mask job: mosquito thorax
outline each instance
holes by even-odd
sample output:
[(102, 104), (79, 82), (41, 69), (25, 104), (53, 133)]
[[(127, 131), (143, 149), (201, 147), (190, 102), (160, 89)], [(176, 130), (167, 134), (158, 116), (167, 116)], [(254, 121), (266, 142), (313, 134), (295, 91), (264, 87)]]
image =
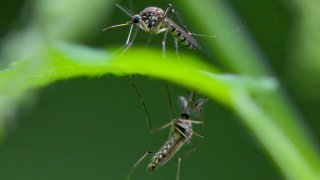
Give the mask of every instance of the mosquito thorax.
[(147, 29), (143, 29), (153, 34), (157, 34), (160, 28), (162, 19), (164, 15), (164, 11), (160, 8), (156, 7), (146, 7), (142, 12), (141, 10), (140, 15), (142, 19), (142, 21), (146, 24), (147, 28), (146, 26)]

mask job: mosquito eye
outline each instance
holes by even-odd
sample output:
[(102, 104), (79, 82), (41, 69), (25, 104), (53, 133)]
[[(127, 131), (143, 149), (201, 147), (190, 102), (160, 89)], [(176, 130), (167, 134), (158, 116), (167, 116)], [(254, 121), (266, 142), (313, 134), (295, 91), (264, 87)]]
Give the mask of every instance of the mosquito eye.
[(134, 17), (133, 15), (132, 21), (133, 23), (137, 23), (140, 22), (141, 17), (139, 15), (135, 15)]

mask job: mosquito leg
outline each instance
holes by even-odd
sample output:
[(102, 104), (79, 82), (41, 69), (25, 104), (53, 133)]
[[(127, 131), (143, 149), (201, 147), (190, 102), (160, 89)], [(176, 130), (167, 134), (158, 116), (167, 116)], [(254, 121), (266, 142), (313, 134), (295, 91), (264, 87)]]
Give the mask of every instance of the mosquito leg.
[(175, 12), (175, 11), (172, 5), (170, 4), (169, 4), (166, 10), (165, 10), (163, 18), (164, 18), (171, 14)]
[(162, 126), (151, 130), (152, 133), (155, 132), (162, 130), (171, 126), (172, 126), (173, 122), (171, 120), (170, 122), (163, 125)]
[(154, 24), (154, 27), (158, 26), (160, 22), (162, 22), (165, 18), (174, 13), (174, 10), (172, 5), (170, 4), (169, 4), (167, 9), (166, 9), (162, 18), (161, 20), (160, 18), (160, 21), (158, 23)]
[(202, 110), (199, 111), (200, 115), (200, 121), (202, 122), (201, 125), (201, 130), (200, 135), (204, 137), (204, 123)]
[(180, 178), (180, 169), (181, 161), (181, 157), (178, 158), (177, 172), (176, 176), (176, 180), (179, 180)]
[(125, 45), (125, 46), (129, 46), (128, 45), (130, 41), (131, 36), (134, 25), (132, 24), (130, 27), (130, 28), (127, 39)]
[(136, 163), (135, 161), (135, 164), (133, 166), (130, 170), (126, 178), (126, 180), (130, 180), (133, 173), (137, 166), (145, 159), (147, 155), (152, 154), (155, 152), (147, 151), (141, 158), (140, 157)]
[(127, 48), (130, 48), (135, 40), (139, 31), (139, 27), (137, 26), (134, 32), (130, 42), (127, 44)]
[(170, 119), (173, 119), (173, 111), (172, 100), (170, 92), (170, 89), (168, 84), (166, 84), (166, 89), (168, 101), (168, 105), (170, 117)]
[(173, 125), (170, 129), (167, 139), (168, 139), (172, 136), (172, 132), (173, 133), (175, 128), (174, 127)]
[(140, 100), (140, 103), (145, 112), (145, 118), (147, 122), (149, 130), (152, 133), (158, 131), (159, 131), (166, 128), (170, 126), (172, 126), (172, 122), (170, 122), (158, 128), (153, 129), (153, 128), (150, 117), (149, 112), (145, 103), (144, 99), (142, 95), (138, 89), (132, 77), (130, 75), (129, 78), (128, 76), (129, 80), (131, 86), (136, 94)]
[[(182, 131), (178, 128), (175, 127), (174, 129), (178, 132), (183, 136), (186, 138), (187, 138), (187, 135)], [(203, 136), (198, 133), (194, 131), (192, 131), (193, 135), (197, 136), (198, 137), (204, 139), (204, 136)]]
[(140, 103), (145, 112), (145, 118), (147, 122), (149, 130), (151, 131), (149, 132), (153, 132), (153, 128), (151, 122), (149, 113), (147, 109), (147, 107), (145, 103), (144, 99), (142, 95), (138, 89), (132, 77), (130, 75), (129, 77), (128, 76), (129, 80), (131, 86), (138, 97), (140, 101)]
[(206, 102), (207, 104), (208, 99), (197, 99), (199, 100), (195, 101), (195, 96), (196, 92), (195, 91), (191, 91), (189, 97), (188, 101), (193, 103), (193, 106), (191, 110), (193, 113), (193, 111), (197, 111), (197, 110), (199, 111), (201, 126), (201, 131), (199, 135), (204, 136), (204, 124), (202, 107)]
[(177, 58), (178, 60), (179, 58), (179, 43), (177, 38), (173, 38), (176, 40), (174, 40), (175, 44), (175, 50)]
[(185, 154), (178, 158), (177, 172), (176, 176), (176, 180), (179, 180), (180, 178), (180, 172), (181, 164), (181, 160), (185, 159), (190, 153), (196, 150), (196, 149), (192, 143), (190, 141), (190, 145), (193, 147), (185, 153)]
[[(170, 119), (173, 119), (173, 111), (172, 100), (169, 86), (170, 85), (166, 84), (166, 89), (168, 101), (168, 107), (169, 111)], [(170, 130), (170, 132), (167, 139), (169, 139), (171, 136), (173, 132), (174, 128), (174, 126), (172, 126)]]
[(162, 44), (162, 48), (163, 58), (165, 58), (166, 50), (166, 40), (168, 32), (167, 30), (166, 32), (165, 30), (163, 39)]
[[(165, 86), (167, 94), (168, 102), (169, 109), (170, 119), (173, 119), (173, 112), (172, 101), (170, 93), (170, 89), (168, 84), (165, 85)], [(163, 58), (165, 58), (166, 52), (166, 40), (168, 32), (167, 29), (164, 33), (163, 41), (162, 42), (162, 46)], [(167, 10), (168, 12), (168, 9)]]
[[(180, 119), (180, 121), (185, 123), (200, 124), (203, 128), (203, 121), (198, 121), (186, 119)], [(198, 133), (194, 131), (191, 132), (194, 134), (194, 135), (203, 139), (204, 138), (203, 133), (204, 135), (203, 130), (201, 127), (201, 131), (202, 132)], [(181, 130), (177, 128), (176, 130), (180, 132), (179, 133), (186, 137), (187, 137)]]
[(203, 137), (204, 133), (203, 134), (204, 126), (203, 114), (203, 110), (202, 108), (204, 104), (208, 102), (208, 99), (200, 98), (202, 99), (198, 99), (197, 101), (194, 101), (192, 110), (190, 111), (198, 111), (199, 113), (200, 120), (201, 124), (201, 134)]
[(201, 124), (204, 122), (200, 121), (193, 120), (187, 119), (178, 119), (182, 122), (196, 124)]
[(129, 77), (128, 76), (129, 80), (131, 86), (136, 94), (140, 100), (140, 103), (145, 112), (145, 118), (147, 122), (149, 130), (152, 133), (158, 131), (159, 131), (166, 128), (170, 126), (172, 126), (172, 122), (171, 121), (162, 126), (158, 128), (156, 128), (154, 129), (152, 125), (149, 112), (147, 108), (146, 104), (142, 95), (138, 89), (132, 77), (130, 75)]
[(193, 135), (194, 135), (200, 138), (204, 139), (203, 132), (199, 133), (198, 133), (194, 131), (193, 130)]
[(131, 25), (128, 37), (124, 46), (124, 49), (122, 53), (123, 54), (131, 47), (133, 43), (137, 36), (139, 29), (139, 27), (137, 26), (132, 36), (132, 37), (131, 39), (132, 30), (134, 25)]

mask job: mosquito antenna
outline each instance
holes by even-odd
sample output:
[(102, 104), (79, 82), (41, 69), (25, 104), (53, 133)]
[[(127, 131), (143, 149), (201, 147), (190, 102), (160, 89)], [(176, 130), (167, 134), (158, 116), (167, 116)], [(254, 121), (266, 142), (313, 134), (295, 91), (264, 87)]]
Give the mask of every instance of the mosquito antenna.
[[(129, 21), (128, 22), (121, 24), (111, 26), (103, 29), (102, 31), (105, 31), (112, 28), (115, 28), (125, 26), (133, 24), (131, 23), (133, 22)], [(129, 16), (132, 17), (133, 15), (129, 12), (130, 11), (126, 9), (118, 4), (116, 4), (116, 8), (117, 6), (118, 8)], [(131, 30), (132, 32), (132, 27)]]
[(132, 17), (133, 16), (132, 13), (128, 12), (130, 11), (126, 9), (118, 4), (116, 4), (116, 8), (117, 6), (118, 8), (129, 16)]
[(106, 31), (106, 30), (119, 27), (131, 25), (130, 21), (129, 23), (128, 21), (127, 23), (115, 25), (113, 25), (103, 29), (102, 31)]

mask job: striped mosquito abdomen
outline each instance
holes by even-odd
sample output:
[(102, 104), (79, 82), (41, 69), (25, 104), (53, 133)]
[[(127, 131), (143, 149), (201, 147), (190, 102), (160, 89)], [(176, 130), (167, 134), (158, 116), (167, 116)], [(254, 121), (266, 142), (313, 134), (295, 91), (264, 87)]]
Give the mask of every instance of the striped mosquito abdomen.
[(157, 169), (157, 167), (164, 165), (165, 163), (169, 161), (180, 148), (185, 144), (186, 140), (186, 138), (178, 134), (174, 134), (162, 147), (159, 151), (154, 154), (148, 166), (148, 171), (152, 172), (153, 171)]
[(165, 164), (180, 150), (183, 145), (189, 142), (192, 136), (192, 127), (190, 123), (180, 121), (180, 119), (177, 119), (174, 123), (174, 129), (175, 129), (173, 134), (165, 143), (160, 149), (160, 150), (155, 153), (151, 159), (151, 161), (148, 166), (148, 171), (151, 172), (155, 170), (159, 167)]
[(165, 18), (163, 21), (163, 22), (166, 27), (167, 31), (171, 33), (178, 41), (181, 44), (185, 47), (190, 49), (195, 50), (201, 49), (201, 47), (198, 43), (196, 39), (191, 36), (187, 31), (179, 26), (170, 19), (169, 18)]

